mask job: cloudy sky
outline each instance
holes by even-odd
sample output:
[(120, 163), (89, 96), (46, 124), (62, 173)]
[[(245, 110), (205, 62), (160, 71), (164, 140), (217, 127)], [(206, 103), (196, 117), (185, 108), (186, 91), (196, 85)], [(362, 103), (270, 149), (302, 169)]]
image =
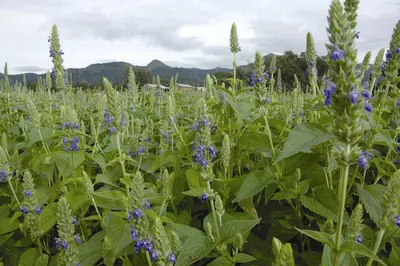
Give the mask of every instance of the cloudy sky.
[[(57, 24), (64, 54), (64, 66), (78, 68), (100, 62), (123, 61), (136, 65), (147, 65), (152, 59), (158, 59), (171, 66), (209, 68), (218, 67), (231, 67), (232, 61), (229, 46), (229, 34), (232, 23), (236, 22), (242, 51), (238, 56), (239, 64), (246, 64), (248, 60), (253, 60), (254, 54), (257, 50), (264, 54), (279, 53), (289, 50), (299, 53), (305, 50), (305, 38), (308, 31), (313, 34), (318, 54), (322, 55), (326, 53), (325, 43), (327, 42), (326, 21), (330, 0), (255, 0), (249, 1), (213, 0), (56, 0), (0, 0), (0, 67), (7, 61), (10, 73), (32, 72), (41, 73), (52, 68), (47, 39), (53, 24)], [(357, 43), (360, 61), (368, 50), (372, 51), (374, 57), (380, 48), (387, 47), (394, 27), (400, 16), (400, 0), (360, 0), (358, 29), (361, 33)]]

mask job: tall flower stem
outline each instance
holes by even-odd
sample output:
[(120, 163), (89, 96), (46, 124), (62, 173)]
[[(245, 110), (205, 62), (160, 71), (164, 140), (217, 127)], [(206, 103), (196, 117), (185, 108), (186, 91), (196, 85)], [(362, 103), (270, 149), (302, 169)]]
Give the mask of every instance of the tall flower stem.
[[(382, 241), (384, 235), (386, 231), (385, 229), (380, 229), (380, 230), (373, 249), (373, 253), (376, 254), (378, 251), (380, 245)], [(372, 264), (373, 260), (374, 259), (370, 258), (369, 259), (366, 265), (366, 266), (370, 266)]]
[[(347, 165), (343, 167), (341, 171), (341, 178), (339, 184), (339, 205), (338, 220), (336, 234), (334, 250), (334, 258), (333, 265), (335, 266), (339, 265), (339, 253), (341, 242), (342, 228), (345, 209), (345, 205), (347, 193), (347, 187), (349, 172), (349, 164), (345, 164)], [(346, 154), (350, 154), (351, 150), (351, 146), (348, 142), (345, 147)]]

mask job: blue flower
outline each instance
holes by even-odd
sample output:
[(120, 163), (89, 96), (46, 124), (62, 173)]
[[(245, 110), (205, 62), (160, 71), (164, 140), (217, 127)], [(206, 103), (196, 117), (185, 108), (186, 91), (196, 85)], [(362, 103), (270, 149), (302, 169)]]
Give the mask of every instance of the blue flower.
[(203, 159), (203, 161), (202, 159), (200, 163), (202, 167), (206, 167), (208, 163), (209, 162), (205, 159)]
[(68, 249), (68, 243), (64, 240), (61, 241), (61, 246), (64, 250)]
[(195, 131), (197, 131), (199, 127), (199, 125), (197, 121), (195, 119), (193, 126), (192, 124), (192, 129)]
[(138, 208), (136, 208), (133, 213), (135, 218), (138, 219), (143, 215), (141, 210)]
[(344, 58), (344, 51), (340, 49), (338, 45), (336, 43), (335, 45), (335, 50), (332, 52), (331, 57), (334, 61), (341, 60), (345, 59)]
[(360, 31), (356, 33), (355, 37), (358, 39), (359, 39), (359, 37)]
[(37, 206), (35, 209), (35, 213), (38, 215), (42, 213), (42, 210), (40, 206)]
[(316, 64), (315, 63), (314, 61), (310, 61), (309, 65), (312, 67)]
[(359, 235), (356, 237), (356, 241), (361, 244), (362, 244), (362, 240), (363, 242), (362, 238), (362, 237), (363, 236)]
[(396, 104), (397, 107), (400, 107), (400, 100), (398, 100)]
[(69, 144), (68, 143), (68, 141), (66, 137), (64, 135), (62, 138), (62, 143), (65, 145)]
[(265, 73), (265, 79), (268, 80), (269, 79), (269, 75), (266, 71)]
[(109, 132), (111, 134), (115, 133), (116, 130), (115, 127), (111, 126), (113, 127), (110, 127)]
[(61, 240), (59, 239), (61, 238), (55, 238), (55, 247), (58, 248), (59, 248)]
[(265, 99), (265, 104), (269, 104), (270, 102), (269, 98), (267, 95)]
[(358, 93), (360, 92), (358, 92), (352, 91), (354, 92), (350, 92), (349, 97), (350, 100), (352, 104), (354, 104), (358, 102), (358, 98), (360, 94)]
[(201, 198), (201, 200), (203, 203), (207, 201), (207, 197), (208, 198), (206, 193), (202, 193)]
[(71, 123), (70, 122), (66, 122), (65, 125), (65, 127), (69, 128), (71, 125)]
[(205, 126), (207, 125), (208, 121), (207, 117), (204, 117), (202, 121), (201, 122), (202, 125)]
[(59, 54), (60, 55), (64, 55), (64, 51), (63, 53), (62, 49), (60, 49)]
[(209, 148), (210, 155), (212, 158), (216, 158), (217, 157), (215, 149), (213, 145), (212, 144)]
[(396, 49), (396, 53), (399, 54), (400, 54), (400, 47), (397, 47)]
[(76, 227), (79, 223), (76, 216), (73, 216), (72, 218), (72, 222), (73, 222)]
[(8, 177), (8, 175), (4, 170), (0, 170), (0, 182), (5, 182), (6, 178)]
[(133, 240), (135, 240), (135, 242), (138, 238), (137, 232), (131, 225), (131, 233), (130, 231), (132, 239)]
[(128, 211), (128, 215), (127, 218), (128, 222), (132, 219), (133, 213), (130, 211)]
[(386, 56), (386, 60), (390, 60), (388, 59), (392, 58), (392, 55), (390, 51), (388, 49), (385, 55)]
[(255, 84), (253, 80), (251, 80), (250, 85), (250, 87), (254, 87)]
[(79, 234), (78, 232), (75, 236), (75, 239), (78, 244), (82, 243), (81, 242), (81, 239)]
[(369, 100), (371, 99), (371, 95), (368, 89), (364, 89), (361, 93), (361, 94), (364, 98), (365, 100)]
[(31, 191), (29, 190), (25, 190), (24, 194), (26, 198), (27, 197), (30, 197), (31, 195)]
[(260, 77), (258, 77), (257, 81), (258, 83), (262, 83), (263, 81), (264, 80)]
[(176, 256), (172, 253), (171, 252), (168, 259), (172, 264), (176, 264), (176, 263), (177, 259), (176, 261)]
[(383, 62), (380, 67), (381, 71), (383, 72), (385, 70), (385, 66)]
[(373, 108), (371, 104), (367, 102), (364, 104), (364, 109), (368, 112), (372, 112)]
[(151, 257), (153, 261), (156, 261), (158, 258), (158, 254), (156, 250), (153, 250)]
[(361, 154), (363, 155), (360, 155), (358, 159), (358, 163), (359, 167), (364, 169), (365, 168), (367, 167), (368, 161), (365, 155)]
[(398, 214), (396, 217), (395, 215), (394, 221), (397, 226), (400, 227), (400, 217)]
[(73, 128), (76, 130), (78, 130), (80, 126), (79, 125), (78, 123), (74, 123)]
[(20, 211), (25, 214), (28, 214), (28, 211), (26, 207), (24, 206), (22, 206)]
[(145, 206), (147, 210), (150, 209), (151, 205), (150, 206), (150, 202), (151, 201), (147, 200), (146, 199)]

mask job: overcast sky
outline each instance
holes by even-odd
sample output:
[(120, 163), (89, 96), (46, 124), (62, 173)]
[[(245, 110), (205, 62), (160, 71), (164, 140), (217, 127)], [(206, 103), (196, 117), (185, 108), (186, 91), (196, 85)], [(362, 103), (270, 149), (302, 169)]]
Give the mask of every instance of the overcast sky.
[[(232, 61), (229, 46), (229, 34), (232, 23), (236, 22), (242, 51), (238, 56), (238, 64), (246, 64), (248, 60), (253, 60), (256, 50), (264, 54), (273, 53), (283, 53), (286, 49), (298, 53), (305, 50), (306, 35), (309, 30), (313, 34), (318, 55), (326, 54), (325, 44), (327, 40), (326, 27), (328, 10), (331, 0), (255, 0), (249, 1), (214, 0), (50, 0), (0, 0), (0, 69), (7, 60), (10, 74), (25, 72), (43, 73), (53, 66), (49, 57), (49, 45), (47, 41), (52, 25), (57, 24), (64, 56), (64, 68), (79, 68), (100, 62), (123, 61), (136, 65), (147, 65), (152, 59), (158, 59), (171, 66), (208, 68), (221, 67), (231, 67)], [(379, 49), (388, 46), (394, 26), (400, 17), (400, 5), (396, 4), (397, 0), (360, 0), (358, 29), (361, 33), (357, 43), (358, 53), (360, 62), (367, 51), (371, 50), (374, 57)]]

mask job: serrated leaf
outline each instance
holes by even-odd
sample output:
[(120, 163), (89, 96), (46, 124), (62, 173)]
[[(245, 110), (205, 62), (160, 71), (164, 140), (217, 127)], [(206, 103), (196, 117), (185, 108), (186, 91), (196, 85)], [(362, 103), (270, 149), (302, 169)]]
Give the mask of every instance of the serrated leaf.
[(81, 150), (72, 154), (63, 150), (57, 150), (52, 153), (52, 157), (55, 162), (58, 169), (63, 177), (67, 177), (71, 176), (76, 169), (84, 162), (85, 158), (85, 151)]
[(221, 256), (217, 258), (208, 264), (206, 265), (211, 266), (234, 266), (235, 264), (234, 262), (230, 261), (227, 257), (223, 256)]
[(314, 239), (315, 240), (327, 245), (331, 247), (333, 247), (334, 243), (332, 236), (330, 234), (323, 232), (308, 230), (302, 230), (295, 227), (298, 231)]
[(237, 256), (236, 262), (239, 263), (246, 263), (257, 260), (256, 258), (250, 255), (243, 253), (238, 253)]
[(128, 245), (132, 243), (133, 241), (130, 234), (131, 229), (129, 224), (123, 219), (114, 215), (114, 214), (110, 212), (104, 219), (104, 221), (106, 225), (107, 234), (110, 238), (112, 244), (115, 249), (115, 252), (118, 253)]
[(80, 266), (90, 266), (95, 265), (95, 264), (102, 256), (102, 241), (107, 232), (103, 231), (100, 231), (92, 236), (88, 241), (83, 243), (78, 246), (79, 252)]
[(311, 153), (311, 148), (316, 145), (327, 141), (334, 138), (334, 135), (318, 124), (309, 122), (298, 124), (291, 130), (285, 143), (282, 151), (274, 162), (273, 165), (274, 165), (283, 159), (290, 157), (298, 153), (302, 152), (307, 153)]
[(379, 224), (382, 217), (382, 209), (381, 202), (385, 193), (386, 189), (386, 187), (382, 185), (376, 184), (368, 186), (362, 187), (361, 185), (357, 184), (357, 190), (359, 195), (362, 202), (365, 207), (366, 211), (370, 216), (373, 221), (377, 224)]
[(249, 215), (250, 218), (254, 219), (258, 219), (258, 214), (256, 209), (254, 205), (253, 198), (249, 198), (245, 200), (239, 202), (239, 206), (242, 208), (245, 213)]
[(223, 242), (229, 241), (236, 237), (236, 234), (239, 233), (243, 234), (249, 231), (260, 222), (261, 218), (254, 220), (239, 220), (229, 221), (223, 224), (220, 229), (220, 241)]
[(195, 188), (188, 191), (183, 191), (182, 194), (194, 197), (200, 197), (206, 190), (206, 188), (204, 187), (198, 187), (200, 188)]
[(190, 226), (182, 224), (170, 224), (167, 226), (173, 230), (171, 231), (175, 231), (179, 236), (180, 237), (200, 236), (204, 236), (205, 235), (202, 231)]
[(256, 170), (252, 172), (251, 172), (245, 177), (241, 187), (238, 193), (235, 198), (232, 202), (239, 202), (254, 196), (264, 189), (273, 179), (273, 175), (269, 169), (265, 169), (267, 170)]
[(190, 237), (183, 243), (181, 251), (177, 259), (176, 266), (185, 266), (190, 265), (203, 258), (209, 254), (211, 250), (213, 250), (216, 244), (207, 236), (196, 235)]
[(49, 256), (46, 254), (42, 254), (36, 261), (35, 266), (47, 266), (49, 261)]
[(375, 255), (374, 252), (369, 249), (363, 245), (353, 240), (346, 240), (345, 242), (341, 244), (340, 248), (340, 252), (356, 253), (375, 260), (383, 265), (387, 265)]

